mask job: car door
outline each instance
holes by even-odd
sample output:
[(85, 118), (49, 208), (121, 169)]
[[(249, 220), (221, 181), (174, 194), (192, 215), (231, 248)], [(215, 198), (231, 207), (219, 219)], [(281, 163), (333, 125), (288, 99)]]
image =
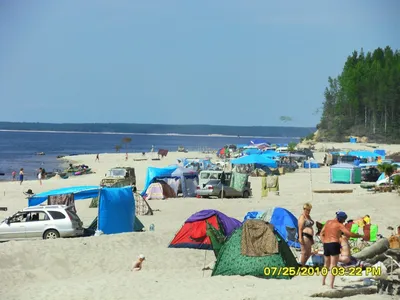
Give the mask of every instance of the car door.
[(42, 211), (32, 211), (30, 212), (30, 216), (31, 217), (27, 218), (25, 233), (27, 238), (42, 238), (46, 227), (50, 225), (51, 220), (46, 212)]
[(26, 238), (25, 231), (25, 223), (26, 213), (19, 212), (10, 218), (8, 222), (4, 221), (0, 224), (0, 240), (15, 240), (22, 239)]

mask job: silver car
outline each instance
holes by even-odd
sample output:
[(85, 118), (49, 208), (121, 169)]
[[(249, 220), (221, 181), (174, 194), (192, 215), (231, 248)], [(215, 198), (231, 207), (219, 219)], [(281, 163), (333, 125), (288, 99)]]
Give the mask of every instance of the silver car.
[(0, 225), (0, 241), (17, 240), (34, 238), (53, 239), (61, 237), (71, 237), (82, 236), (84, 231), (82, 222), (75, 212), (73, 208), (63, 205), (48, 205), (46, 206), (35, 206), (26, 208), (1, 222)]
[(249, 198), (252, 194), (249, 181), (243, 190), (240, 191), (233, 188), (228, 185), (222, 185), (221, 180), (211, 180), (203, 186), (197, 186), (196, 193), (197, 197), (207, 198), (211, 197), (226, 198)]

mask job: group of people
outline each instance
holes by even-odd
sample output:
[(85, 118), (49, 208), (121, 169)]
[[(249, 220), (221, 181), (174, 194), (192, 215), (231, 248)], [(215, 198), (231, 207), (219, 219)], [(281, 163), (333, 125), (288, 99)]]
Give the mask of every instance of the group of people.
[[(347, 214), (342, 211), (336, 212), (336, 218), (326, 222), (320, 233), (320, 237), (323, 244), (324, 266), (325, 267), (330, 270), (338, 266), (338, 262), (346, 263), (350, 262), (351, 256), (351, 249), (348, 238), (362, 238), (363, 236), (357, 233), (351, 232), (344, 224), (347, 219)], [(299, 241), (301, 248), (301, 265), (305, 266), (307, 261), (312, 254), (312, 246), (314, 243), (314, 229), (313, 231), (314, 222), (310, 215), (313, 206), (309, 203), (303, 205), (303, 213), (298, 219), (298, 231)], [(330, 287), (334, 289), (334, 282), (335, 278), (331, 273)], [(322, 284), (325, 285), (327, 276), (323, 276), (322, 280)]]
[[(21, 186), (22, 184), (22, 183), (24, 180), (24, 170), (22, 167), (19, 172), (19, 180)], [(15, 181), (16, 181), (16, 177), (17, 173), (18, 172), (14, 171), (12, 173), (12, 180)]]

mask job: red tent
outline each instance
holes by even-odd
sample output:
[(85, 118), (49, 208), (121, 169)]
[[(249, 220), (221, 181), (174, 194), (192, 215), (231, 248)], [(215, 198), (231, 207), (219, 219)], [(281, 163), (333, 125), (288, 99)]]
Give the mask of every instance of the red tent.
[(207, 222), (226, 236), (230, 235), (232, 231), (240, 226), (241, 222), (233, 218), (227, 216), (216, 210), (204, 210), (194, 214), (187, 220), (171, 242), (169, 246), (171, 248), (184, 248), (207, 249), (212, 249), (211, 241), (207, 235)]

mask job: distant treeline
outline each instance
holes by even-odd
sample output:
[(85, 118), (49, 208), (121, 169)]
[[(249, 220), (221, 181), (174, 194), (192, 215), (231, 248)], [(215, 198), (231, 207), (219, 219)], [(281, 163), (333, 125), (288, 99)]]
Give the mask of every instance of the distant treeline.
[(358, 136), (365, 136), (374, 141), (400, 142), (400, 50), (393, 50), (388, 45), (385, 49), (377, 48), (373, 52), (355, 51), (347, 58), (341, 74), (335, 78), (328, 78), (329, 84), (325, 91), (325, 99), (321, 121), (318, 127), (321, 140), (342, 141), (345, 136), (353, 135)]
[(85, 132), (104, 132), (127, 133), (160, 134), (169, 134), (167, 133), (182, 134), (201, 135), (216, 134), (238, 136), (283, 137), (303, 137), (308, 135), (316, 130), (316, 128), (308, 127), (294, 127), (272, 126), (228, 126), (206, 125), (173, 125), (151, 124), (137, 124), (115, 123), (94, 123), (72, 124), (66, 123), (54, 124), (50, 123), (0, 122), (0, 130), (21, 130), (44, 131), (62, 131)]

